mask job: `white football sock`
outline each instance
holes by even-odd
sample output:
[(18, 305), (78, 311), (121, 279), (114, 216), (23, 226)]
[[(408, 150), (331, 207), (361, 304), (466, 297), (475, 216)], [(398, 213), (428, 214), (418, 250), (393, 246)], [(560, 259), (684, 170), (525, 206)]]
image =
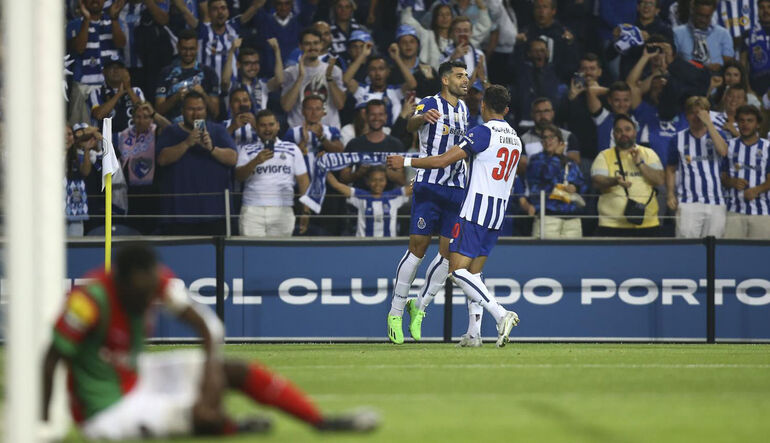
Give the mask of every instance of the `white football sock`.
[(468, 306), (469, 318), (469, 322), (467, 334), (471, 337), (481, 337), (481, 327), (484, 309), (479, 303), (472, 300), (469, 298), (467, 302)]
[(477, 302), (493, 315), (497, 324), (505, 316), (506, 310), (496, 302), (493, 296), (491, 296), (483, 282), (481, 281), (480, 274), (471, 274), (467, 269), (458, 269), (451, 274), (456, 284), (462, 288), (466, 296)]
[(420, 311), (425, 311), (427, 307), (432, 301), (436, 294), (444, 285), (448, 274), (449, 266), (449, 260), (442, 257), (439, 252), (429, 266), (426, 274), (426, 278), (418, 298), (418, 307)]
[(407, 251), (400, 261), (397, 269), (396, 282), (389, 315), (403, 317), (403, 311), (407, 301), (410, 288), (422, 259), (415, 256)]

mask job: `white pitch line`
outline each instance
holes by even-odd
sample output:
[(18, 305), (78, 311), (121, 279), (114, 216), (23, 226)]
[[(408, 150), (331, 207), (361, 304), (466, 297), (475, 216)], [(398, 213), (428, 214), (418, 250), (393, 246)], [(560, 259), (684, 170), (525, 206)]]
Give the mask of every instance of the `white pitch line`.
[(501, 368), (524, 369), (629, 369), (770, 369), (770, 364), (739, 364), (725, 363), (703, 364), (673, 364), (659, 363), (637, 364), (575, 364), (571, 363), (559, 364), (530, 364), (502, 363), (500, 364), (405, 364), (393, 365), (389, 364), (361, 365), (344, 364), (340, 365), (271, 365), (275, 368), (286, 369), (443, 369), (480, 369)]

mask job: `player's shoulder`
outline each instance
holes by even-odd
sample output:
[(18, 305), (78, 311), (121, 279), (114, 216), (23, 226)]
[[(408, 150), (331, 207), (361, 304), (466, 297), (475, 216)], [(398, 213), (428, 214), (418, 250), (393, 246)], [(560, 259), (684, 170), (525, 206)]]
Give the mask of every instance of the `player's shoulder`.
[(430, 109), (438, 109), (439, 97), (436, 95), (433, 96), (425, 97), (418, 103), (416, 107), (415, 112), (420, 113), (424, 112)]

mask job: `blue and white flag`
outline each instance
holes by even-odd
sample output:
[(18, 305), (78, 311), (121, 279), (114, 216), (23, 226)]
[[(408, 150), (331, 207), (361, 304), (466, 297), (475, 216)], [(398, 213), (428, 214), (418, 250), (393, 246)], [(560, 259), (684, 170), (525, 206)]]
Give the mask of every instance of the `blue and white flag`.
[(419, 153), (385, 152), (364, 153), (350, 152), (344, 152), (340, 153), (327, 153), (317, 158), (315, 168), (315, 174), (306, 192), (299, 200), (316, 213), (321, 212), (321, 207), (325, 197), (326, 189), (326, 177), (328, 172), (333, 171), (338, 171), (352, 165), (385, 165), (388, 155), (398, 155), (406, 157), (419, 157)]
[(640, 29), (635, 26), (627, 24), (620, 24), (620, 34), (617, 41), (615, 43), (615, 48), (620, 54), (624, 54), (629, 49), (644, 44), (644, 39)]

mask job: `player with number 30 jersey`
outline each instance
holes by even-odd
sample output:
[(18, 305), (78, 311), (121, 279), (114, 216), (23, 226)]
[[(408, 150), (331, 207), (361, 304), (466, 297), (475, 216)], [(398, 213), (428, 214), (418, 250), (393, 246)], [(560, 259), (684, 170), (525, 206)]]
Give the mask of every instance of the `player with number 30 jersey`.
[(400, 156), (390, 156), (387, 162), (389, 167), (397, 169), (406, 166), (427, 169), (442, 168), (468, 158), (470, 165), (469, 179), (464, 201), (457, 221), (454, 226), (450, 246), (449, 268), (453, 279), (469, 298), (478, 303), (493, 315), (497, 323), (498, 337), (497, 344), (500, 348), (508, 342), (511, 329), (519, 323), (518, 315), (501, 307), (487, 289), (481, 278), (482, 268), (497, 239), (513, 184), (522, 148), (521, 141), (515, 132), (503, 118), (508, 111), (510, 97), (507, 89), (499, 85), (491, 85), (484, 93), (481, 109), (484, 125), (474, 128), (460, 143), (440, 155), (411, 159)]

